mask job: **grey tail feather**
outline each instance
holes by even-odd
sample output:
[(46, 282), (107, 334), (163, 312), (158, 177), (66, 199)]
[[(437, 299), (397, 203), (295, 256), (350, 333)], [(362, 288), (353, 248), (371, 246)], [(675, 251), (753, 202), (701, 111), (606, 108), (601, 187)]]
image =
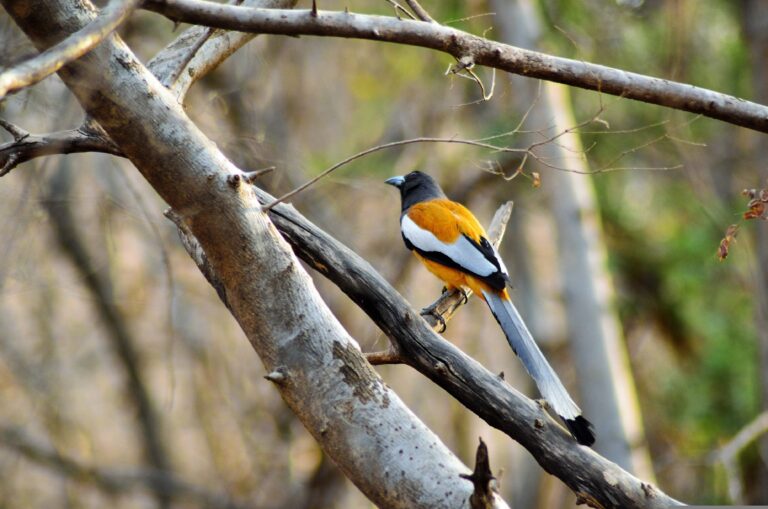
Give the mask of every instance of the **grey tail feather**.
[(571, 398), (557, 375), (551, 367), (536, 343), (516, 309), (510, 300), (503, 298), (494, 292), (483, 292), (486, 302), (503, 331), (513, 351), (517, 354), (526, 370), (534, 380), (540, 392), (554, 410), (566, 424), (571, 433), (580, 444), (591, 445), (594, 441), (594, 435), (591, 429), (591, 425), (581, 414), (581, 410)]

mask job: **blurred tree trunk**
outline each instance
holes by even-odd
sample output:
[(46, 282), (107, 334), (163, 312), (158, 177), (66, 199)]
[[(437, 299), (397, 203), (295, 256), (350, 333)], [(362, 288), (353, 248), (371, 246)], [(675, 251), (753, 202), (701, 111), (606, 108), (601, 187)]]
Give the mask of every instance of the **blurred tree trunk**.
[[(579, 137), (574, 134), (569, 134), (543, 146), (540, 154), (551, 164), (570, 171), (546, 169), (542, 184), (548, 191), (558, 233), (558, 250), (569, 332), (581, 394), (580, 403), (585, 416), (595, 424), (597, 435), (596, 450), (629, 471), (645, 479), (653, 479), (653, 471), (645, 440), (636, 392), (619, 321), (613, 306), (614, 297), (611, 278), (606, 266), (607, 260), (596, 201), (590, 178), (573, 172), (588, 171)], [(540, 34), (540, 21), (534, 0), (519, 0), (515, 2), (491, 0), (502, 41), (535, 50)], [(575, 125), (568, 87), (544, 81), (538, 98), (530, 86), (524, 87), (531, 102), (537, 102), (529, 117), (528, 126), (538, 129), (548, 126), (542, 135), (551, 136)]]
[[(741, 4), (742, 12), (743, 28), (750, 55), (752, 72), (753, 98), (764, 104), (768, 103), (768, 0), (742, 0)], [(752, 224), (756, 232), (756, 267), (755, 292), (756, 296), (755, 309), (755, 317), (759, 356), (758, 367), (760, 382), (760, 404), (763, 409), (768, 409), (768, 225), (761, 223)], [(760, 181), (752, 184), (756, 187), (765, 187), (768, 183), (768, 145), (755, 138), (753, 157), (753, 166), (760, 172)], [(768, 475), (768, 437), (764, 437), (759, 443), (762, 467), (758, 478), (766, 479)], [(763, 482), (758, 485), (756, 495), (762, 503), (768, 502), (768, 483)]]

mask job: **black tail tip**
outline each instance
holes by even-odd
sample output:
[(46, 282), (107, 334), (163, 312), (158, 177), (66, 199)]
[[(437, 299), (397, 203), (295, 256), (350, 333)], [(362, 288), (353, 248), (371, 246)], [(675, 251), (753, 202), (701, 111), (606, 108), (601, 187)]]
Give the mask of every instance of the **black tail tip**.
[(573, 419), (563, 419), (570, 432), (580, 445), (591, 446), (595, 443), (595, 437), (592, 424), (581, 415)]

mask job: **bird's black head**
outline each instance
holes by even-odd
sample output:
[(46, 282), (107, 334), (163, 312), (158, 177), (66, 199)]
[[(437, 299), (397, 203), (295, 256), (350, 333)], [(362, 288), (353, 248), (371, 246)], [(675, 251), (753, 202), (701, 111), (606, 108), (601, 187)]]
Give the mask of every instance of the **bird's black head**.
[(415, 204), (424, 201), (446, 197), (443, 191), (433, 178), (426, 174), (419, 171), (414, 171), (404, 176), (398, 176), (385, 180), (386, 183), (392, 185), (400, 190), (403, 212)]

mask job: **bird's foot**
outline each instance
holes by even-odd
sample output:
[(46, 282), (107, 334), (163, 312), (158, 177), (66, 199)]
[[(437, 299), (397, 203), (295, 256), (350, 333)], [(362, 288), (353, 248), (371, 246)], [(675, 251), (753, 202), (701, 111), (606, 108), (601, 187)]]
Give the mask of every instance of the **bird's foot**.
[(463, 288), (460, 287), (456, 289), (460, 292), (460, 293), (463, 299), (464, 300), (460, 303), (463, 305), (468, 303), (469, 295), (467, 291)]
[(441, 329), (437, 333), (442, 333), (446, 331), (447, 326), (446, 322), (442, 315), (436, 311), (434, 306), (429, 306), (422, 309), (420, 313), (423, 316), (430, 315), (435, 318), (435, 320), (441, 325)]

